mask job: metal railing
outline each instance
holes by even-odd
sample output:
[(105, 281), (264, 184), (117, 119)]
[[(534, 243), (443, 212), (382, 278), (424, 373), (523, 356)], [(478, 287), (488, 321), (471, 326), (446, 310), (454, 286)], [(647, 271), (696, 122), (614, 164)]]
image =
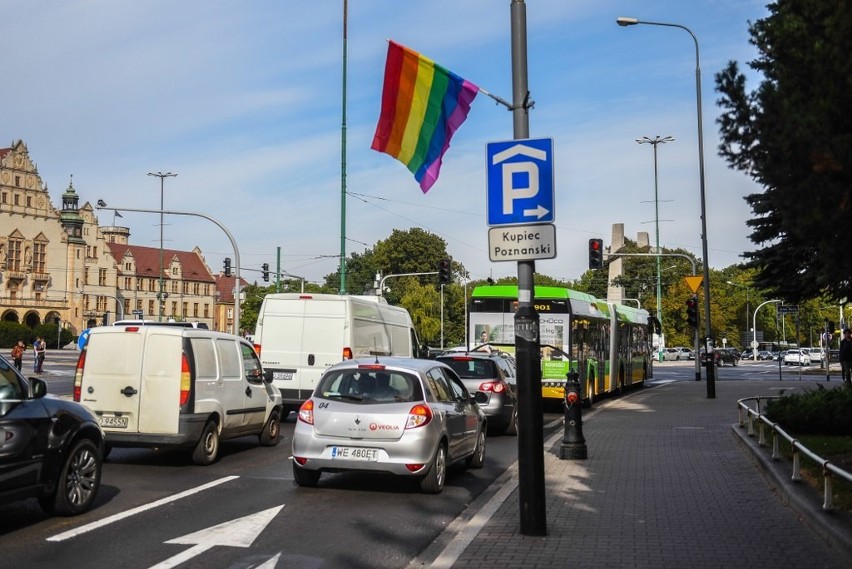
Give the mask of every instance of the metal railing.
[[(822, 467), (823, 482), (823, 510), (829, 511), (834, 509), (833, 500), (833, 476), (838, 476), (852, 483), (852, 474), (844, 470), (810, 450), (799, 441), (784, 431), (778, 424), (771, 421), (761, 413), (761, 402), (780, 398), (780, 396), (756, 396), (737, 400), (739, 427), (747, 426), (749, 438), (755, 436), (754, 423), (758, 422), (758, 446), (766, 447), (766, 428), (770, 428), (772, 439), (772, 446), (771, 459), (776, 460), (782, 459), (779, 446), (780, 438), (787, 440), (792, 450), (792, 481), (801, 481), (800, 458), (801, 453)], [(750, 407), (748, 403), (755, 403), (755, 408)]]

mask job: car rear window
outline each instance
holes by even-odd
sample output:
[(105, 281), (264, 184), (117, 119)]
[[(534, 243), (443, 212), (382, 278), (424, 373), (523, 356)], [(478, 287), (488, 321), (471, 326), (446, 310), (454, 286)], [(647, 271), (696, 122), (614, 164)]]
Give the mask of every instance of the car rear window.
[(340, 399), (352, 402), (369, 404), (378, 403), (410, 402), (423, 400), (423, 391), (419, 380), (416, 375), (396, 371), (352, 369), (331, 372), (322, 377), (315, 391), (314, 396), (325, 399)]
[(439, 361), (446, 364), (450, 367), (463, 379), (486, 379), (499, 377), (495, 364), (492, 360), (464, 357), (454, 357), (452, 358), (441, 358)]

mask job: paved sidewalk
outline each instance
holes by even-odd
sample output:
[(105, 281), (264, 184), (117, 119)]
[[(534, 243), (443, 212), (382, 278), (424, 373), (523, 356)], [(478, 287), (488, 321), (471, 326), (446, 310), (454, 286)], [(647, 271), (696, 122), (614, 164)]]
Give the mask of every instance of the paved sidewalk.
[[(757, 443), (739, 432), (736, 401), (742, 397), (776, 395), (779, 389), (801, 389), (803, 384), (773, 381), (716, 381), (716, 399), (707, 399), (705, 382), (685, 381), (653, 386), (594, 406), (583, 414), (583, 431), (588, 447), (588, 460), (559, 460), (562, 427), (545, 441), (547, 537), (521, 536), (516, 472), (514, 468), (496, 485), (496, 495), (484, 496), (433, 545), (408, 567), (507, 568), (591, 568), (614, 567), (649, 568), (852, 568), (852, 526), (847, 515), (820, 511), (822, 494), (789, 481), (789, 466), (769, 463), (755, 459), (749, 446)], [(802, 516), (802, 503), (813, 509)]]

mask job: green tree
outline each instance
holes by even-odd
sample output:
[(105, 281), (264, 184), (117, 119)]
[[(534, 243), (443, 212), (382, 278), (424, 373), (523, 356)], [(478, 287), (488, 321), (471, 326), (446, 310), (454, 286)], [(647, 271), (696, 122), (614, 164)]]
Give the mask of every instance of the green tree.
[(779, 0), (768, 5), (770, 16), (750, 24), (751, 43), (757, 47), (760, 56), (747, 64), (764, 77), (756, 91), (746, 93), (745, 78), (734, 61), (715, 76), (723, 112), (718, 121), (722, 139), (718, 152), (732, 167), (748, 174), (765, 190), (745, 197), (755, 216), (749, 222), (752, 242), (762, 248), (744, 254), (757, 270), (754, 284), (791, 303), (825, 294), (836, 301), (852, 296), (852, 259), (842, 234), (852, 220), (852, 116), (847, 110), (852, 107), (852, 16), (847, 3), (818, 0)]

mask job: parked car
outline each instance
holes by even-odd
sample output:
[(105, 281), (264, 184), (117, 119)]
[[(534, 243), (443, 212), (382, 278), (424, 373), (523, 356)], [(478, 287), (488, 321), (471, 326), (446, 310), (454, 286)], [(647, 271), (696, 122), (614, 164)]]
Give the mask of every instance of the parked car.
[(24, 378), (7, 359), (0, 356), (0, 505), (35, 496), (45, 512), (61, 515), (76, 515), (88, 511), (95, 501), (101, 480), (104, 435), (94, 414), (81, 405), (66, 399), (47, 395), (47, 383), (39, 378)]
[(741, 354), (741, 359), (753, 359), (754, 357), (754, 349), (749, 347), (744, 349)]
[(488, 419), (489, 430), (509, 435), (517, 435), (517, 423), (518, 411), (515, 373), (515, 367), (510, 359), (495, 353), (484, 353), (472, 351), (467, 353), (439, 355), (436, 360), (444, 363), (451, 367), (462, 380), (469, 392), (473, 394), (478, 404)]
[(664, 349), (663, 354), (663, 359), (666, 361), (677, 361), (689, 359), (689, 354), (691, 351), (686, 348), (682, 347), (673, 347)]
[(715, 364), (720, 367), (727, 365), (737, 366), (739, 359), (734, 351), (729, 348), (718, 348), (714, 350)]
[(805, 349), (791, 349), (793, 350), (788, 350), (783, 359), (785, 365), (802, 365), (800, 366), (810, 365), (811, 362), (810, 355), (803, 350)]
[(449, 464), (462, 461), (470, 468), (482, 468), (485, 458), (487, 418), (455, 372), (444, 363), (433, 360), (378, 356), (344, 361), (329, 368), (321, 377), (313, 393), (299, 408), (292, 444), (293, 472), (296, 483), (301, 486), (317, 486), (323, 472), (358, 471), (384, 472), (418, 479), (421, 491), (435, 495), (443, 490)]
[(773, 360), (774, 356), (772, 352), (766, 350), (762, 350), (758, 352), (757, 357), (758, 360), (769, 361)]

